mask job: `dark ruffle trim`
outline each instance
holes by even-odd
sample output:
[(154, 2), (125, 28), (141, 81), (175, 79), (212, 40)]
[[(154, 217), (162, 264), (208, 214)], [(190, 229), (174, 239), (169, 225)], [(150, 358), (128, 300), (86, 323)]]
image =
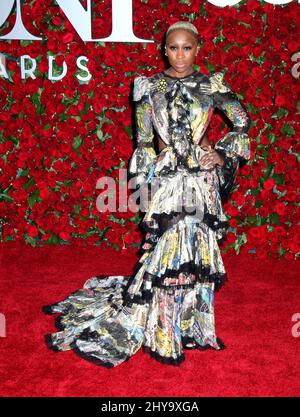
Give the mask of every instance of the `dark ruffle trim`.
[[(88, 354), (83, 353), (78, 347), (76, 344), (76, 340), (70, 344), (70, 348), (74, 351), (76, 355), (96, 365), (108, 368), (113, 368), (114, 366), (113, 364), (106, 362), (105, 362), (100, 359)], [(46, 344), (49, 349), (55, 352), (62, 352), (61, 348), (60, 350), (55, 344), (54, 345), (52, 339), (51, 334), (46, 334), (44, 338)], [(93, 332), (90, 332), (88, 328), (78, 335), (77, 339), (82, 340), (89, 340), (93, 337)], [(124, 362), (126, 362), (132, 357), (130, 356), (129, 356), (124, 359)], [(65, 327), (63, 325), (61, 329), (62, 331)]]
[[(162, 356), (155, 351), (153, 351), (147, 346), (142, 345), (142, 349), (144, 353), (149, 354), (153, 358), (159, 362), (163, 364), (178, 366), (186, 359), (184, 353), (177, 358), (166, 357)], [(91, 355), (86, 354), (81, 351), (77, 346), (75, 341), (69, 345), (76, 355), (86, 360), (91, 363), (100, 366), (110, 369), (114, 367), (114, 365), (108, 362), (105, 362)], [(196, 344), (195, 348), (186, 347), (186, 343), (187, 344), (195, 341), (191, 338), (182, 338), (183, 349), (192, 350), (224, 350), (226, 346), (219, 337), (217, 338), (217, 342), (220, 348), (221, 349), (217, 349), (212, 346), (208, 344), (203, 346)], [(45, 340), (47, 347), (51, 350), (55, 352), (59, 352), (61, 351), (57, 346), (53, 344), (52, 340), (51, 335), (45, 335)], [(84, 332), (79, 335), (78, 339), (82, 339), (87, 340), (88, 334), (87, 337), (82, 337)], [(123, 363), (128, 362), (131, 357), (130, 355), (124, 359)]]
[(215, 231), (219, 229), (227, 228), (229, 226), (229, 222), (227, 221), (223, 221), (219, 220), (217, 216), (212, 214), (208, 212), (207, 211), (204, 215), (203, 222), (208, 225), (211, 229)]
[[(182, 339), (183, 348), (189, 350), (209, 350), (207, 349), (216, 350), (222, 350), (226, 349), (226, 346), (222, 340), (221, 340), (218, 336), (216, 340), (219, 347), (219, 349), (217, 349), (212, 346), (208, 344), (207, 344), (203, 346), (198, 344), (193, 338), (189, 337), (182, 337), (181, 341)], [(196, 345), (193, 347), (187, 347), (186, 345), (190, 344), (193, 343)]]
[[(197, 275), (199, 279), (197, 280), (200, 282), (214, 282), (216, 285), (225, 283), (228, 279), (227, 273), (221, 273), (209, 274), (210, 266), (199, 265), (195, 265), (193, 261), (189, 261), (181, 265), (179, 269), (173, 270), (175, 269), (167, 269), (161, 277), (159, 277), (154, 275), (153, 274), (149, 280), (153, 283), (155, 282), (155, 286), (160, 286), (159, 284), (166, 278), (171, 277), (175, 277), (181, 273), (191, 273)], [(136, 265), (133, 273), (129, 279), (125, 289), (130, 286), (136, 274), (143, 264), (139, 260)], [(150, 277), (150, 274), (144, 273)]]
[[(191, 273), (197, 276), (196, 281), (204, 283), (205, 282), (213, 282), (218, 286), (223, 284), (227, 278), (227, 274), (218, 273), (212, 274), (209, 273), (210, 267), (202, 265), (195, 265), (193, 261), (189, 261), (181, 265), (178, 270), (171, 269), (167, 269), (161, 277), (155, 276), (157, 275), (152, 275), (146, 272), (145, 274), (147, 279), (153, 283), (153, 286), (169, 288), (171, 286), (162, 284), (163, 280), (169, 277), (174, 278), (181, 273), (189, 274)], [(195, 284), (183, 284), (181, 285), (175, 285), (179, 288), (189, 287)]]
[[(201, 168), (201, 166), (200, 165), (193, 168), (191, 168), (184, 164), (183, 159), (179, 156), (177, 156), (177, 162), (181, 160), (181, 166), (184, 166), (185, 171), (186, 171), (191, 174), (201, 172), (208, 171), (212, 171), (216, 168), (214, 167), (207, 169)], [(176, 167), (172, 169), (172, 168), (168, 166), (164, 166), (159, 172), (159, 176), (171, 175), (174, 174), (178, 173), (178, 167), (176, 164)]]
[[(133, 303), (140, 304), (145, 304), (151, 302), (153, 295), (153, 288), (156, 287), (164, 290), (173, 291), (176, 289), (194, 288), (197, 283), (215, 283), (215, 291), (219, 291), (228, 280), (228, 276), (226, 272), (222, 273), (209, 274), (209, 267), (200, 266), (200, 267), (197, 266), (191, 261), (182, 265), (179, 270), (166, 270), (163, 276), (161, 277), (149, 274), (145, 271), (145, 277), (143, 281), (140, 293), (136, 294), (132, 297), (127, 291), (134, 279), (134, 277), (139, 269), (143, 265), (139, 261), (136, 266), (136, 272), (134, 272), (123, 291), (123, 304), (130, 307)], [(171, 277), (175, 277), (181, 272), (186, 274), (193, 273), (196, 277), (195, 281), (191, 283), (185, 284), (164, 285), (162, 282), (164, 278)], [(152, 284), (152, 288), (147, 290), (143, 288), (146, 281), (150, 281)]]
[[(164, 221), (171, 221), (175, 216), (182, 215), (179, 220), (173, 223), (167, 228), (163, 229), (159, 227), (155, 228), (143, 221), (140, 223), (140, 227), (146, 232), (149, 232), (158, 236), (158, 237), (162, 236), (165, 232), (167, 230), (175, 224), (180, 220), (182, 220), (185, 216), (190, 215), (196, 215), (196, 208), (193, 212), (188, 211), (187, 212), (183, 206), (183, 210), (181, 212), (173, 211), (169, 213), (153, 213), (152, 216), (157, 222), (158, 224)], [(202, 222), (203, 222), (214, 231), (227, 228), (229, 225), (229, 221), (223, 221), (219, 220), (218, 216), (212, 214), (205, 210)]]
[(164, 357), (160, 355), (155, 351), (152, 351), (150, 347), (142, 345), (142, 348), (143, 352), (148, 354), (156, 360), (163, 364), (166, 364), (175, 366), (179, 366), (185, 359), (184, 353), (176, 359), (168, 357)]
[[(183, 349), (192, 350), (202, 350), (200, 351), (209, 350), (223, 350), (227, 347), (219, 337), (217, 337), (216, 341), (217, 341), (219, 348), (220, 349), (217, 349), (212, 346), (208, 344), (204, 345), (205, 346), (200, 345), (195, 342), (193, 338), (183, 337), (182, 340)], [(166, 357), (162, 356), (155, 351), (152, 351), (150, 347), (142, 345), (142, 348), (143, 352), (148, 354), (156, 360), (163, 364), (166, 364), (176, 366), (180, 366), (180, 365), (185, 359), (185, 355), (183, 354), (177, 358)], [(195, 347), (191, 349), (191, 348), (185, 346), (189, 343), (194, 343), (192, 342), (196, 343)]]

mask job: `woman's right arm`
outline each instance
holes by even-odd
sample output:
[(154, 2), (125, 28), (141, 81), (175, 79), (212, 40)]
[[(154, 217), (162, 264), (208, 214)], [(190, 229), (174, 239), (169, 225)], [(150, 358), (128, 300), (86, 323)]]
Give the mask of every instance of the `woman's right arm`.
[(139, 187), (141, 190), (141, 197), (140, 208), (142, 212), (146, 211), (151, 198), (151, 194), (149, 186), (155, 165), (157, 161), (157, 156), (154, 147), (154, 131), (152, 121), (152, 108), (150, 100), (149, 88), (150, 88), (148, 79), (142, 76), (135, 79), (134, 84), (133, 99), (135, 103), (135, 117), (137, 141), (137, 147), (134, 151), (129, 164), (129, 177), (134, 179), (133, 187)]

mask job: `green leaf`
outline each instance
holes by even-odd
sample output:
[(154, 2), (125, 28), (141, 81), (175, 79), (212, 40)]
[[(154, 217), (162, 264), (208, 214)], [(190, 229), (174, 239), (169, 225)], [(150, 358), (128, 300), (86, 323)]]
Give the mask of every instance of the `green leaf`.
[(210, 63), (211, 62), (207, 62), (206, 65), (207, 68), (209, 72), (214, 72), (215, 70), (215, 65)]
[(81, 145), (83, 142), (83, 141), (80, 136), (79, 134), (78, 136), (74, 137), (72, 145), (73, 149), (77, 150)]
[(279, 223), (279, 215), (275, 212), (271, 213), (269, 216), (269, 220), (273, 223), (278, 225)]
[(287, 192), (287, 190), (282, 191), (284, 192), (279, 191), (276, 187), (276, 184), (273, 189), (273, 192), (277, 194), (280, 198), (284, 196)]
[(288, 115), (289, 114), (288, 110), (284, 109), (286, 108), (280, 107), (279, 108), (279, 109), (277, 113), (277, 116), (279, 119), (283, 117)]
[(264, 175), (263, 180), (264, 180), (263, 182), (268, 178), (269, 178), (273, 167), (270, 164), (269, 167), (268, 165), (264, 171)]
[(257, 220), (258, 220), (256, 216), (247, 216), (247, 219), (250, 224), (257, 225)]
[(267, 14), (265, 13), (264, 12), (261, 16), (262, 21), (265, 23), (267, 23)]
[(257, 199), (254, 203), (254, 206), (257, 208), (261, 207), (262, 205), (263, 207), (263, 202), (262, 202), (258, 200)]
[(66, 113), (61, 113), (58, 115), (59, 121), (59, 122), (64, 121), (66, 121), (68, 117)]
[(30, 194), (28, 198), (28, 203), (31, 209), (34, 205), (39, 198), (39, 190), (36, 190), (31, 193)]
[(29, 171), (28, 167), (27, 169), (18, 168), (16, 178), (17, 179), (21, 176), (27, 176)]
[(268, 133), (267, 136), (269, 138), (270, 144), (273, 144), (277, 142), (277, 136), (273, 133)]
[(248, 0), (243, 0), (238, 3), (234, 5), (234, 7), (238, 8), (243, 5), (247, 3)]
[(103, 133), (101, 129), (97, 129), (96, 133), (97, 137), (100, 141), (101, 142), (103, 142)]
[(20, 44), (21, 46), (25, 46), (25, 47), (33, 43), (33, 41), (31, 40), (20, 40)]
[(207, 15), (206, 6), (206, 2), (201, 2), (200, 11), (200, 15), (201, 13), (202, 17), (205, 17)]
[(128, 136), (131, 137), (132, 135), (132, 127), (130, 126), (125, 126), (125, 128), (124, 128)]
[(295, 133), (295, 131), (293, 127), (288, 124), (284, 122), (281, 127), (280, 132), (286, 134), (286, 136), (293, 136)]
[(251, 28), (251, 24), (241, 21), (238, 22), (239, 25), (243, 25), (247, 27), (247, 28)]
[(12, 197), (5, 193), (0, 193), (0, 201), (4, 201), (15, 202), (15, 201)]
[(129, 219), (131, 222), (136, 224), (137, 225), (139, 224), (141, 220), (141, 216), (137, 213), (136, 214), (134, 217), (130, 217)]
[(199, 13), (194, 12), (192, 13), (183, 13), (182, 16), (183, 17), (187, 19), (191, 22), (193, 22), (196, 18), (197, 20), (198, 14)]
[(256, 114), (260, 111), (257, 109), (255, 109), (255, 108), (252, 104), (248, 102), (247, 105), (247, 107), (250, 113), (255, 114)]
[(235, 249), (237, 254), (239, 254), (241, 246), (248, 241), (247, 240), (245, 233), (241, 234), (243, 235), (238, 235), (236, 241), (234, 243), (234, 249)]
[(27, 183), (22, 185), (22, 188), (25, 190), (29, 189), (31, 187), (35, 184), (35, 181), (33, 177), (31, 177), (29, 181)]
[(284, 174), (274, 174), (272, 177), (274, 180), (276, 184), (281, 185), (284, 183)]
[(47, 242), (45, 243), (52, 244), (58, 244), (60, 242), (60, 238), (56, 235), (52, 234), (51, 235)]

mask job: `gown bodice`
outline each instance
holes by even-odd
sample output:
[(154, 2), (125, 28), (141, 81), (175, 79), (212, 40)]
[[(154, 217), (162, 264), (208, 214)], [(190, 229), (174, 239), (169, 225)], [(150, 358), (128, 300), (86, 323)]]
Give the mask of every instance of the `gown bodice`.
[[(199, 162), (201, 155), (201, 150), (199, 144), (211, 120), (215, 107), (226, 115), (232, 125), (232, 130), (215, 142), (215, 150), (221, 154), (225, 162), (223, 168), (218, 167), (221, 182), (229, 184), (229, 177), (233, 178), (239, 162), (246, 163), (250, 158), (250, 140), (248, 133), (250, 126), (250, 118), (246, 109), (224, 79), (224, 73), (218, 72), (208, 75), (196, 71), (184, 78), (176, 78), (161, 72), (148, 77), (139, 75), (134, 81), (133, 99), (136, 103), (137, 146), (129, 163), (129, 173), (135, 177), (138, 184), (150, 180), (153, 174), (161, 172), (173, 171), (181, 167), (189, 172), (198, 172), (201, 168)], [(154, 149), (154, 132), (158, 135), (167, 146), (162, 152), (166, 158), (159, 158)]]

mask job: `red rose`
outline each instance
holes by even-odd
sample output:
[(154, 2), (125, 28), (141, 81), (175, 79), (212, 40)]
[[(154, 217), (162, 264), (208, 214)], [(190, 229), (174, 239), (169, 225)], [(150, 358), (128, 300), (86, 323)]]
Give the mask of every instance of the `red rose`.
[(272, 179), (268, 179), (264, 182), (263, 187), (264, 189), (270, 191), (268, 190), (272, 190), (275, 184), (275, 183)]
[(276, 234), (278, 236), (283, 236), (285, 235), (285, 231), (283, 227), (281, 226), (275, 226), (273, 231), (275, 235)]
[(250, 175), (251, 171), (251, 167), (247, 164), (241, 169), (241, 173), (245, 176), (246, 176)]
[(38, 236), (38, 234), (39, 232), (37, 227), (31, 224), (30, 224), (26, 226), (26, 230), (28, 234), (30, 237), (34, 237)]
[(229, 244), (233, 244), (236, 240), (236, 235), (234, 233), (230, 232), (228, 232), (226, 236), (226, 240)]
[(49, 197), (50, 193), (49, 189), (48, 187), (44, 187), (44, 188), (39, 189), (39, 193), (41, 198), (43, 199), (47, 199)]
[(286, 101), (284, 96), (280, 94), (279, 93), (276, 97), (275, 102), (277, 106), (284, 106)]
[(246, 207), (244, 210), (244, 213), (249, 216), (251, 217), (255, 215), (256, 213), (256, 208), (253, 206), (248, 206), (250, 207)]
[(266, 136), (262, 136), (260, 139), (260, 143), (261, 143), (265, 146), (267, 146), (269, 144), (269, 140)]
[(252, 227), (249, 231), (250, 236), (256, 239), (257, 239), (261, 236), (261, 232), (260, 228), (256, 227)]
[(237, 207), (230, 205), (229, 206), (227, 210), (228, 214), (231, 216), (237, 216), (239, 213), (238, 209), (237, 208)]
[(119, 246), (121, 245), (122, 247), (122, 239), (119, 233), (112, 229), (108, 231), (107, 231), (105, 235), (105, 236), (108, 240), (110, 243), (117, 244)]
[(230, 227), (234, 228), (238, 227), (238, 223), (236, 219), (230, 219), (229, 222)]
[(70, 238), (71, 237), (69, 232), (67, 231), (63, 231), (65, 230), (59, 232), (59, 237), (64, 240), (69, 240)]
[(295, 201), (297, 200), (297, 196), (296, 191), (292, 190), (288, 190), (284, 197), (285, 200), (288, 201)]
[(74, 37), (72, 33), (66, 33), (62, 38), (62, 42), (67, 43), (69, 43), (73, 41)]
[(279, 215), (283, 215), (285, 212), (285, 206), (283, 202), (279, 202), (281, 203), (277, 203), (275, 206), (275, 210)]
[(52, 20), (53, 24), (59, 26), (63, 23), (63, 21), (60, 17), (54, 16), (53, 15)]

